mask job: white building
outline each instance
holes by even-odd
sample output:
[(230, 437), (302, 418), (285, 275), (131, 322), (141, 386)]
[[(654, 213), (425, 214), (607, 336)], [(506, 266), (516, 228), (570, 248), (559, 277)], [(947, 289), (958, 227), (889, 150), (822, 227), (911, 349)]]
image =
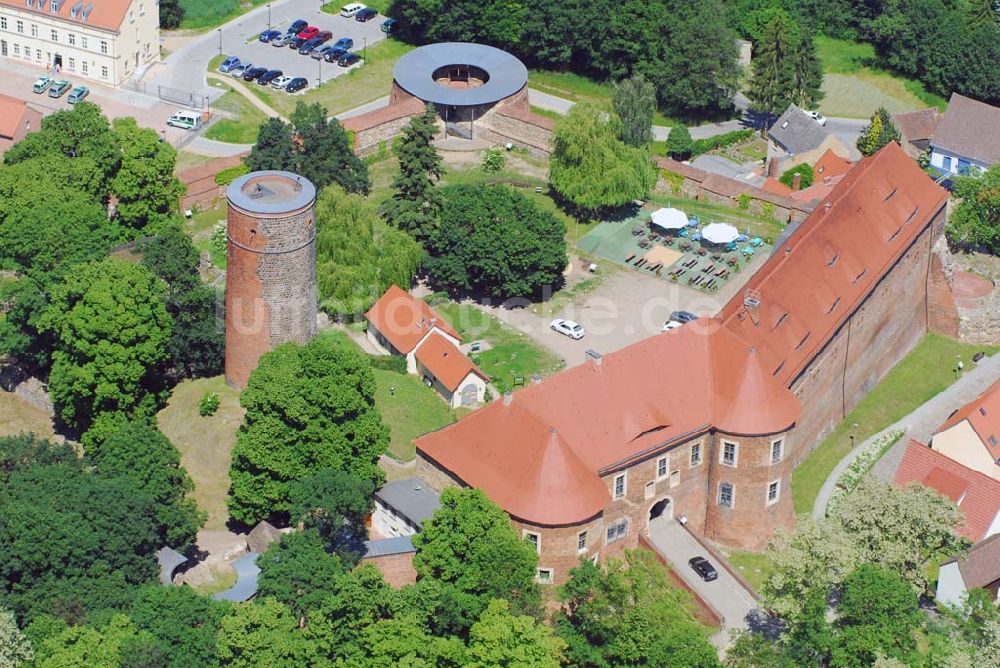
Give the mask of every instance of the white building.
[(142, 66), (159, 60), (159, 6), (157, 0), (0, 0), (0, 59), (28, 62), (70, 78), (78, 77), (119, 87)]
[(938, 124), (930, 141), (930, 165), (943, 173), (966, 175), (983, 171), (1000, 161), (1000, 107), (995, 107), (953, 92), (946, 111)]

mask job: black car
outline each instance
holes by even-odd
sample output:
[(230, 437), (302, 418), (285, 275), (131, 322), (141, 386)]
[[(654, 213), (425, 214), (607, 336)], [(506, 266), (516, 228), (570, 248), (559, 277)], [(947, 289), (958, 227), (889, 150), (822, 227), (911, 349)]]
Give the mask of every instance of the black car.
[(686, 324), (697, 319), (697, 315), (687, 311), (679, 311), (671, 312), (670, 320), (678, 322), (682, 324)]
[(330, 63), (334, 63), (338, 61), (343, 56), (348, 53), (346, 49), (334, 46), (324, 53), (323, 57), (326, 61)]
[(695, 572), (699, 574), (705, 582), (717, 580), (718, 574), (715, 568), (703, 557), (695, 557), (689, 560), (689, 564)]
[(301, 77), (296, 77), (289, 82), (285, 87), (284, 90), (289, 93), (294, 93), (305, 88), (308, 82), (305, 78)]
[(258, 84), (263, 85), (267, 85), (271, 82), (276, 78), (283, 75), (283, 72), (280, 70), (268, 70), (263, 74), (259, 76), (257, 80)]
[(306, 41), (302, 44), (298, 50), (299, 55), (308, 55), (314, 50), (319, 47), (323, 44), (323, 40), (314, 37)]
[(287, 45), (290, 48), (294, 49), (298, 49), (308, 40), (298, 36), (294, 36), (288, 40)]
[(377, 15), (377, 11), (371, 8), (367, 7), (358, 12), (355, 16), (356, 21), (361, 22), (366, 22), (376, 17)]
[(337, 64), (342, 67), (348, 67), (353, 65), (361, 60), (360, 56), (354, 53), (349, 52), (340, 57), (337, 61)]
[(268, 71), (266, 67), (254, 67), (245, 71), (242, 78), (246, 81), (251, 81), (257, 79), (263, 75)]
[(308, 22), (304, 20), (299, 19), (294, 21), (287, 29), (286, 34), (290, 34), (294, 35), (300, 32), (308, 26)]

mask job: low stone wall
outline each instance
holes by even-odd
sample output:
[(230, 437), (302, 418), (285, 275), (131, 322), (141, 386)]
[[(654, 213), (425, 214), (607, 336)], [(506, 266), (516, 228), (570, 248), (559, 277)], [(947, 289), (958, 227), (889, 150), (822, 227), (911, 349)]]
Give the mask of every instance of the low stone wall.
[(366, 156), (378, 152), (383, 144), (388, 148), (395, 137), (399, 135), (410, 122), (413, 116), (404, 116), (354, 133), (355, 151), (359, 156)]
[(0, 364), (0, 389), (12, 393), (21, 400), (42, 411), (49, 416), (54, 416), (54, 407), (48, 394), (46, 385), (37, 378), (25, 375), (21, 369), (11, 364)]

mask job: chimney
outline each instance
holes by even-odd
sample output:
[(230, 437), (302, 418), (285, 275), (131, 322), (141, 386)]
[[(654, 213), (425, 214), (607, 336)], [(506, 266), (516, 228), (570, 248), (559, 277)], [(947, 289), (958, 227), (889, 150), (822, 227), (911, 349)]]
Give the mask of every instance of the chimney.
[(509, 390), (504, 393), (503, 398), (503, 406), (509, 406), (512, 401), (513, 395), (512, 391)]
[(766, 177), (777, 177), (778, 173), (778, 161), (772, 157), (767, 163), (766, 170)]
[(541, 375), (536, 373), (531, 375), (531, 380), (533, 384), (537, 384), (541, 383), (542, 379)]
[(598, 352), (592, 349), (588, 349), (584, 352), (588, 358), (592, 359), (595, 365), (599, 367), (601, 366), (602, 359), (602, 355)]
[(801, 173), (797, 172), (793, 175), (792, 186), (792, 191), (796, 191), (800, 190), (801, 186)]

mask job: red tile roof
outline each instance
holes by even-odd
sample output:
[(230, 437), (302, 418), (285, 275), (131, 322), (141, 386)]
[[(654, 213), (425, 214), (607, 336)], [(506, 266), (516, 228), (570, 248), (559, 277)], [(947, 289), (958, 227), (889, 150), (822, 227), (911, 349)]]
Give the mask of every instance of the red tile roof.
[(5, 95), (0, 94), (0, 137), (12, 139), (24, 122), (24, 117), (28, 109), (27, 105), (24, 101)]
[(462, 339), (455, 329), (425, 302), (393, 284), (365, 314), (366, 319), (382, 333), (397, 350), (404, 354), (410, 353), (434, 326), (459, 340)]
[(450, 341), (435, 331), (421, 343), (416, 352), (416, 359), (426, 368), (451, 392), (456, 391), (461, 383), (471, 372), (488, 381), (488, 377), (466, 356)]
[[(703, 319), (604, 356), (600, 362), (575, 367), (514, 393), (507, 404), (500, 399), (453, 425), (416, 439), (417, 450), (470, 485), (482, 489), (510, 514), (534, 523), (553, 525), (575, 523), (595, 515), (607, 501), (606, 488), (598, 476), (667, 443), (713, 427), (734, 434), (772, 434), (790, 428), (801, 410), (793, 394), (773, 380), (752, 349), (713, 320)], [(572, 486), (540, 485), (535, 476), (542, 470), (557, 478), (576, 480)], [(544, 468), (531, 468), (536, 461), (546, 463)]]
[[(80, 16), (71, 18), (71, 8), (77, 4), (76, 0), (66, 0), (61, 5), (58, 12), (51, 12), (51, 0), (45, 0), (40, 10), (35, 2), (31, 7), (26, 6), (25, 0), (0, 0), (0, 5), (42, 16), (57, 16), (64, 21), (74, 25), (95, 27), (117, 32), (134, 0), (86, 0), (81, 7), (92, 6), (92, 11), (85, 21)], [(147, 8), (147, 11), (156, 11), (155, 6)]]
[(828, 149), (815, 164), (813, 168), (814, 172), (814, 184), (822, 182), (824, 178), (829, 178), (839, 176), (847, 173), (855, 165), (852, 162), (835, 154), (832, 150)]
[(402, 101), (342, 120), (341, 124), (345, 130), (355, 132), (364, 131), (395, 120), (406, 118), (421, 114), (425, 109), (425, 103), (416, 97), (408, 97)]
[(955, 480), (962, 480), (966, 488), (958, 497), (958, 508), (966, 516), (966, 525), (958, 532), (973, 542), (982, 540), (1000, 511), (1000, 482), (982, 473), (968, 468), (915, 440), (910, 441), (896, 474), (895, 483), (900, 486), (913, 482), (919, 482), (935, 489), (955, 501), (954, 495), (958, 485)]
[[(931, 181), (897, 144), (891, 143), (877, 153), (861, 162), (843, 178), (833, 191), (772, 255), (748, 282), (744, 291), (735, 296), (720, 313), (726, 327), (758, 349), (777, 380), (789, 386), (926, 226), (944, 204), (949, 194)], [(760, 304), (755, 308), (745, 308), (747, 298)]]
[(910, 142), (928, 140), (933, 136), (941, 117), (940, 111), (936, 108), (932, 107), (925, 109), (893, 115), (892, 119), (899, 129), (904, 139)]
[(764, 191), (783, 196), (789, 196), (793, 192), (791, 188), (773, 177), (768, 177), (761, 187)]
[(944, 431), (963, 421), (967, 420), (997, 465), (1000, 466), (1000, 381), (997, 381), (981, 395), (955, 412), (936, 433)]

